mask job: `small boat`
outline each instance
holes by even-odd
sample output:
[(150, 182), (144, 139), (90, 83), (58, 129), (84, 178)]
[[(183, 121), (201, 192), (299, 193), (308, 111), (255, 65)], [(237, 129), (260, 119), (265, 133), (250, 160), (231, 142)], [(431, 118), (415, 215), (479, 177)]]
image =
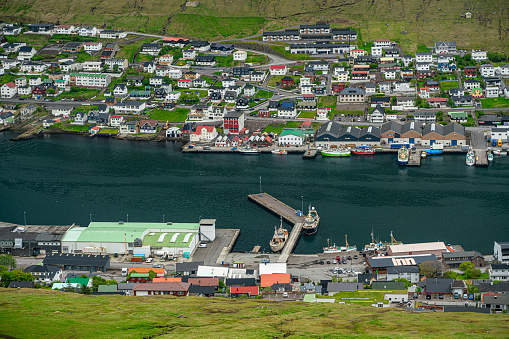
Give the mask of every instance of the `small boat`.
[(428, 154), (426, 155), (440, 155), (442, 154), (442, 150), (426, 150), (424, 151)]
[(492, 153), (490, 151), (487, 156), (487, 159), (489, 162), (493, 161), (494, 158)]
[(468, 166), (472, 166), (475, 165), (475, 155), (472, 149), (473, 148), (469, 148), (469, 149), (466, 156), (466, 163)]
[(426, 158), (427, 155), (426, 152), (421, 152), (421, 158)]
[(405, 147), (401, 147), (398, 151), (398, 164), (404, 166), (405, 166), (408, 164), (409, 158), (409, 150)]
[(345, 235), (345, 246), (338, 247), (335, 243), (331, 246), (329, 244), (329, 239), (327, 239), (328, 245), (328, 246), (323, 248), (324, 253), (334, 253), (349, 252), (353, 252), (357, 251), (357, 247), (355, 246), (349, 246), (347, 240), (347, 235)]
[(501, 155), (501, 151), (499, 150), (494, 150), (492, 151), (494, 155)]
[(248, 146), (246, 147), (240, 148), (236, 151), (239, 152), (240, 154), (249, 155), (255, 155), (260, 154), (260, 151), (257, 149), (251, 148)]
[(286, 155), (287, 153), (288, 152), (284, 149), (275, 149), (277, 150), (272, 150), (271, 152), (272, 154), (281, 155)]
[(281, 219), (281, 223), (279, 228), (275, 227), (275, 231), (272, 240), (269, 242), (271, 250), (274, 252), (277, 252), (282, 250), (288, 238), (288, 230), (283, 228), (282, 223), (282, 217)]
[(375, 154), (375, 150), (370, 148), (356, 148), (352, 150), (351, 149), (351, 154), (356, 155), (373, 155)]
[(322, 150), (321, 152), (322, 156), (327, 157), (347, 157), (351, 155), (351, 151), (349, 149), (343, 148), (338, 148), (334, 149), (328, 148), (330, 149)]
[(500, 151), (500, 154), (498, 155), (503, 156), (507, 156), (508, 152), (506, 151)]
[(303, 228), (303, 233), (307, 235), (310, 235), (316, 233), (317, 231), (320, 218), (317, 212), (314, 207), (309, 206), (309, 210), (308, 214), (305, 218)]

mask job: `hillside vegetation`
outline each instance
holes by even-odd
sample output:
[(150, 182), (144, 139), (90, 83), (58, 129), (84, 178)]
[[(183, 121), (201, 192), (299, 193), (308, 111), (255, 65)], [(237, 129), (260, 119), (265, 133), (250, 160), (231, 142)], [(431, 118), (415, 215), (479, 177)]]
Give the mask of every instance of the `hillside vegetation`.
[[(336, 27), (350, 27), (359, 29), (364, 42), (383, 37), (400, 41), (405, 51), (414, 52), (420, 42), (429, 45), (436, 40), (457, 40), (459, 48), (480, 48), (508, 52), (509, 7), (506, 0), (479, 1), (475, 0), (456, 1), (438, 0), (330, 0), (315, 1), (311, 0), (202, 0), (197, 8), (185, 7), (185, 1), (167, 0), (146, 0), (142, 1), (120, 0), (3, 0), (0, 4), (0, 19), (6, 21), (90, 24), (105, 28), (113, 28), (212, 40), (248, 36), (265, 30), (282, 28), (319, 21), (326, 21)], [(472, 20), (462, 17), (467, 11), (472, 13)]]
[(325, 338), (365, 337), (390, 338), (434, 338), (438, 337), (457, 338), (506, 338), (509, 328), (506, 315), (491, 315), (467, 313), (448, 313), (416, 312), (368, 307), (321, 303), (271, 302), (259, 300), (185, 297), (179, 298), (164, 296), (140, 297), (106, 296), (93, 296), (44, 290), (16, 290), (0, 288), (0, 303), (2, 310), (0, 314), (0, 338), (120, 338), (171, 338), (279, 338), (286, 337)]

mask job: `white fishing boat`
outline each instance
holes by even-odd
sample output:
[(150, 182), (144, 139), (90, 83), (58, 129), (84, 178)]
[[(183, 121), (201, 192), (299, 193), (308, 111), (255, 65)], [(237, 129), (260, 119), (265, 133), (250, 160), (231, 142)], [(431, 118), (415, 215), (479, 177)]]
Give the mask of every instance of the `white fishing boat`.
[(357, 251), (357, 247), (355, 246), (349, 246), (348, 243), (347, 239), (347, 235), (345, 235), (345, 246), (338, 246), (334, 243), (331, 247), (327, 238), (328, 246), (323, 248), (324, 253), (336, 253), (349, 252), (353, 252)]
[(472, 166), (475, 165), (475, 155), (472, 149), (473, 148), (469, 148), (469, 149), (466, 156), (466, 163), (468, 166)]
[(287, 153), (288, 152), (284, 149), (275, 149), (277, 150), (272, 150), (271, 153), (277, 155), (286, 155)]
[(248, 155), (255, 155), (260, 154), (260, 151), (258, 149), (247, 146), (248, 147), (243, 147), (238, 149), (237, 152), (241, 154)]
[(421, 152), (421, 158), (426, 158), (427, 154), (426, 152)]

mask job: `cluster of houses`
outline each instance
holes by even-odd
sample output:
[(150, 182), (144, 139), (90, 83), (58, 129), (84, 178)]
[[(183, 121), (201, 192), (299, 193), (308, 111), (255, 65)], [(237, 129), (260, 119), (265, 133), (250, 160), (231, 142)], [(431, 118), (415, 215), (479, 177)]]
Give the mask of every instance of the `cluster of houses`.
[[(288, 272), (286, 263), (261, 262), (255, 269), (246, 267), (243, 262), (235, 262), (231, 264), (218, 266), (209, 266), (201, 262), (191, 261), (176, 263), (175, 272), (170, 273), (163, 267), (133, 267), (124, 269), (125, 282), (98, 286), (97, 294), (119, 294), (131, 296), (170, 295), (178, 297), (192, 296), (209, 297), (259, 297), (265, 294), (274, 294), (285, 297), (289, 294), (304, 294), (304, 301), (318, 302), (316, 296), (333, 296), (338, 293), (366, 289), (385, 291), (385, 303), (374, 304), (375, 307), (384, 307), (399, 306), (412, 300), (423, 308), (432, 308), (436, 310), (454, 311), (454, 306), (461, 306), (463, 311), (492, 313), (509, 310), (509, 242), (495, 242), (494, 251), (495, 263), (488, 264), (482, 254), (476, 251), (466, 251), (460, 246), (446, 246), (442, 241), (432, 243), (404, 244), (387, 245), (385, 256), (372, 256), (366, 252), (365, 271), (357, 274), (353, 281), (337, 282), (332, 280), (308, 281)], [(92, 276), (102, 273), (86, 273), (86, 278), (70, 271), (64, 279), (64, 270), (71, 271), (103, 264), (110, 257), (101, 255), (73, 255), (74, 267), (69, 260), (65, 266), (47, 264), (45, 260), (42, 264), (29, 266), (23, 271), (32, 274), (35, 280), (30, 282), (12, 282), (10, 288), (34, 288), (34, 283), (51, 285), (53, 289), (65, 291), (79, 291), (83, 286), (92, 287)], [(425, 263), (438, 268), (442, 272), (458, 268), (462, 263), (472, 263), (474, 268), (485, 269), (489, 272), (489, 279), (472, 279), (468, 281), (449, 278), (423, 276), (421, 265)], [(401, 279), (405, 280), (412, 285), (407, 288)], [(335, 302), (333, 298), (321, 302)]]

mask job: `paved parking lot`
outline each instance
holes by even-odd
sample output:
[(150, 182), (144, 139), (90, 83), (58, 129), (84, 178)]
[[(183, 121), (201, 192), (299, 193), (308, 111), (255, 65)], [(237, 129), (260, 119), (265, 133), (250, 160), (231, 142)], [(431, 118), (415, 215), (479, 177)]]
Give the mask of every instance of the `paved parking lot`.
[(216, 237), (214, 241), (207, 243), (207, 248), (197, 248), (195, 252), (192, 257), (192, 261), (204, 261), (205, 265), (215, 265), (224, 248), (229, 246), (233, 239), (235, 235), (236, 231), (235, 229), (216, 229)]

